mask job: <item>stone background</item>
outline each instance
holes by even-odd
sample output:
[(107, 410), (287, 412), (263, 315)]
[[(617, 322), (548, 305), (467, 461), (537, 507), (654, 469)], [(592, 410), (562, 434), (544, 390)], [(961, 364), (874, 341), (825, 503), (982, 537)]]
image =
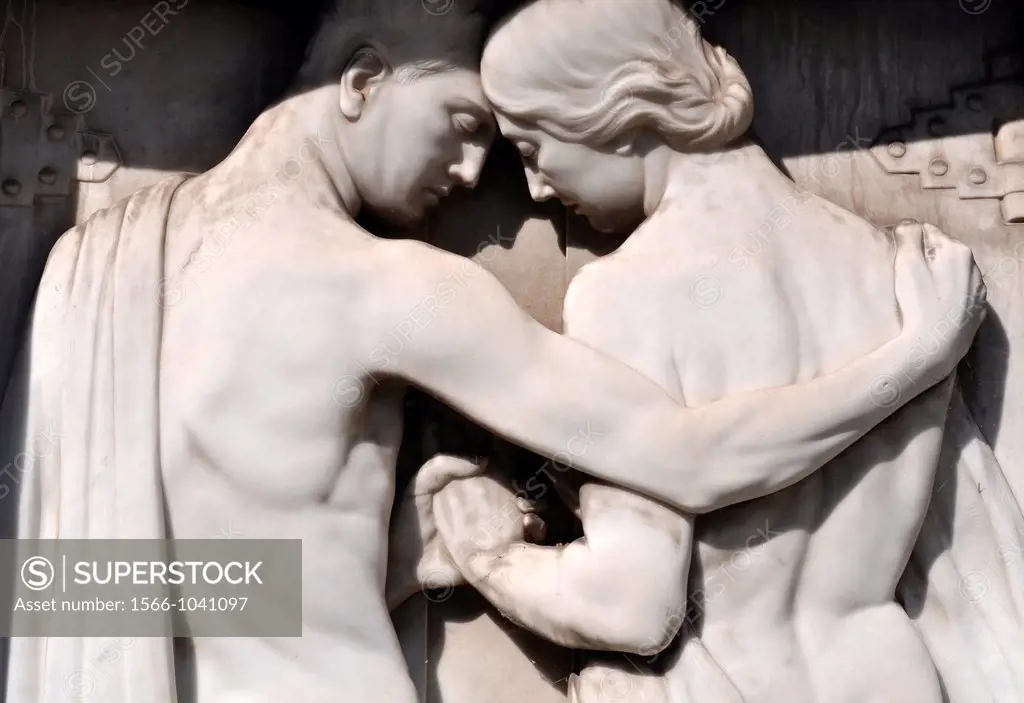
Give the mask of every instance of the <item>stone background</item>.
[[(919, 175), (888, 173), (867, 148), (893, 128), (905, 124), (903, 139), (931, 144), (957, 136), (967, 139), (959, 155), (991, 152), (993, 130), (1004, 120), (1024, 117), (1021, 93), (1021, 8), (1009, 0), (866, 0), (839, 3), (828, 0), (712, 0), (702, 3), (707, 37), (726, 46), (748, 73), (756, 95), (755, 133), (772, 156), (802, 185), (885, 226), (907, 216), (928, 221), (972, 244), (988, 280), (992, 311), (963, 370), (971, 409), (1002, 460), (1024, 451), (1024, 433), (1000, 433), (1000, 427), (1024, 420), (1024, 366), (1011, 352), (1010, 341), (1024, 335), (1021, 226), (1004, 222), (997, 198), (963, 199), (953, 189), (923, 189)], [(122, 196), (171, 172), (202, 172), (225, 157), (260, 110), (281, 95), (298, 63), (316, 17), (317, 3), (289, 1), (168, 0), (178, 13), (153, 21), (154, 3), (131, 0), (6, 0), (6, 18), (0, 44), (5, 105), (0, 132), (0, 181), (27, 170), (29, 180), (50, 154), (43, 134), (35, 151), (21, 138), (13, 104), (22, 91), (52, 95), (49, 112), (67, 119), (78, 112), (90, 131), (113, 136), (117, 148), (71, 154), (66, 177), (96, 179), (113, 170), (105, 182), (70, 183), (66, 195), (36, 195), (27, 206), (0, 192), (0, 385), (4, 385), (18, 348), (34, 290), (50, 247), (65, 229)], [(490, 158), (479, 189), (454, 196), (417, 234), (440, 247), (476, 258), (497, 275), (525, 309), (550, 328), (559, 330), (562, 296), (574, 272), (593, 256), (613, 250), (620, 239), (595, 234), (556, 203), (532, 204), (514, 150), (502, 142)], [(410, 601), (396, 616), (414, 677), (429, 703), (481, 703), (503, 703), (564, 701), (564, 681), (578, 654), (553, 648), (508, 625), (473, 593)], [(467, 448), (490, 452), (530, 473), (541, 460), (508, 448), (419, 394), (411, 394), (401, 479), (405, 481), (428, 451)], [(19, 384), (12, 384), (0, 423), (0, 433), (17, 433)], [(986, 105), (994, 86), (1009, 86), (1009, 99)], [(109, 56), (116, 48), (124, 60), (115, 76)], [(1014, 476), (1018, 499), (1024, 496), (1024, 476)], [(981, 94), (966, 108), (956, 95)], [(491, 0), (495, 12), (515, 3)], [(7, 504), (0, 502), (0, 517), (11, 518)], [(935, 113), (948, 116), (935, 130)], [(17, 119), (43, 119), (35, 113)]]

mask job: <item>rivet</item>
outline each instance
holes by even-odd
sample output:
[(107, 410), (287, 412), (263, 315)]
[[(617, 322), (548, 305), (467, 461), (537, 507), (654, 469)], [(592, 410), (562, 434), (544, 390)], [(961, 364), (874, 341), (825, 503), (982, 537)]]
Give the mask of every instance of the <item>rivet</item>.
[(935, 158), (929, 164), (929, 172), (935, 176), (944, 176), (948, 171), (949, 167), (948, 162), (940, 158)]
[(907, 148), (905, 143), (900, 141), (894, 141), (889, 143), (887, 149), (889, 154), (894, 158), (901, 158), (906, 154)]
[(52, 167), (46, 166), (39, 171), (38, 177), (41, 182), (48, 185), (51, 185), (55, 183), (57, 178), (57, 172)]
[(82, 153), (81, 158), (82, 163), (86, 165), (95, 165), (98, 161), (98, 155), (93, 151), (89, 150)]
[(21, 190), (21, 185), (16, 179), (5, 179), (2, 184), (2, 189), (5, 195), (14, 196), (19, 194)]
[(940, 116), (935, 116), (928, 121), (928, 130), (931, 136), (939, 137), (940, 136), (944, 136), (946, 131), (946, 120)]
[(968, 172), (968, 180), (975, 185), (980, 185), (985, 183), (987, 179), (987, 175), (983, 168), (975, 167)]
[(65, 138), (66, 132), (65, 128), (59, 124), (52, 124), (47, 130), (47, 136), (52, 141), (59, 141)]
[(28, 106), (23, 100), (16, 100), (9, 104), (11, 111), (14, 117), (24, 117), (28, 112)]

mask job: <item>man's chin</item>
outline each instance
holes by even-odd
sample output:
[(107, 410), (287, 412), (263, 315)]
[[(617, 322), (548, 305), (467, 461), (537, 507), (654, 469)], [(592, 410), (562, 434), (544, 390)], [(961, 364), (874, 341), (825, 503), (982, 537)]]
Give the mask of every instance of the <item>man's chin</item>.
[(384, 207), (372, 209), (374, 216), (384, 220), (389, 224), (404, 228), (413, 227), (423, 222), (427, 213), (427, 208), (420, 203), (404, 205), (400, 207)]

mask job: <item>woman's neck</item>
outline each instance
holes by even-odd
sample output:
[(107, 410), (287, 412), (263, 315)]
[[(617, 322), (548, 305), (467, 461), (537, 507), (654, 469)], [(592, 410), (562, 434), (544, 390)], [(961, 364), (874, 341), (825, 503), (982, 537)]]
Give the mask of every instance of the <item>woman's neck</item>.
[[(712, 236), (726, 224), (763, 221), (777, 204), (796, 192), (797, 188), (774, 164), (761, 147), (749, 140), (716, 152), (688, 153), (674, 151), (665, 146), (652, 150), (645, 159), (646, 184), (644, 208), (647, 219), (626, 244), (635, 249), (640, 243), (661, 246), (684, 239), (683, 234), (690, 232), (705, 232)], [(685, 232), (681, 232), (679, 227), (650, 227), (670, 214), (676, 223), (686, 223)]]

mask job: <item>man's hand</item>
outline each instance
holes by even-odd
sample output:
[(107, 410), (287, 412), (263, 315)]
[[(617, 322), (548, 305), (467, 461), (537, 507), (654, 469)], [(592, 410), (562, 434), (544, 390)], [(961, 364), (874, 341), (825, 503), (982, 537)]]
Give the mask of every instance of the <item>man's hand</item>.
[(417, 590), (449, 590), (466, 582), (461, 573), (454, 563), (438, 531), (435, 518), (434, 501), (438, 493), (455, 480), (464, 480), (485, 471), (486, 462), (439, 454), (426, 462), (416, 475), (403, 497), (393, 521), (390, 538), (387, 601), (390, 609), (395, 608)]
[(536, 511), (536, 506), (530, 501), (514, 493), (506, 476), (488, 474), (456, 479), (447, 484), (435, 497), (433, 506), (438, 529), (448, 553), (470, 584), (488, 577), (494, 562), (515, 545), (544, 539), (547, 527)]
[(903, 318), (904, 332), (929, 353), (938, 355), (934, 361), (938, 372), (936, 379), (946, 376), (967, 352), (985, 313), (986, 291), (982, 276), (969, 247), (949, 237), (933, 226), (914, 223), (899, 224), (895, 229), (896, 243), (895, 284), (897, 301)]

